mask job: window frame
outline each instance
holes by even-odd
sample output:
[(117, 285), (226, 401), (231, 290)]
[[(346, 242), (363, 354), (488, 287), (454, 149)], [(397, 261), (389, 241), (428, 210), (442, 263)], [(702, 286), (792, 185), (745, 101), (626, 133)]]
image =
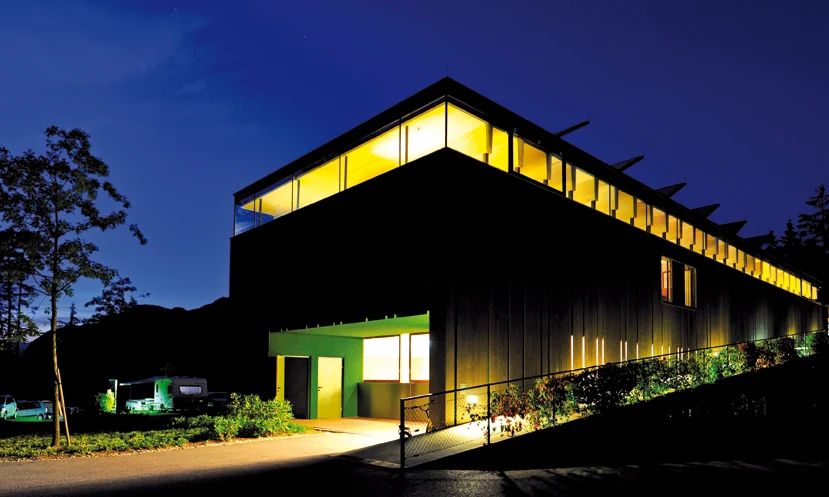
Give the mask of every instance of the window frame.
[[(402, 346), (402, 336), (405, 334), (409, 336), (408, 359), (408, 373), (409, 383), (429, 383), (430, 379), (422, 380), (416, 380), (412, 379), (412, 368), (411, 363), (412, 355), (411, 338), (414, 336), (425, 335), (429, 335), (430, 331), (417, 333), (404, 333), (378, 336), (366, 337), (362, 338), (364, 344), (366, 340), (385, 338), (398, 338), (398, 369), (398, 376), (396, 380), (383, 379), (365, 379), (365, 366), (363, 368), (363, 383), (391, 383), (406, 384), (401, 381), (402, 376), (402, 356), (401, 352)], [(363, 348), (363, 361), (365, 365), (365, 347)]]
[[(661, 256), (660, 261), (660, 299), (663, 304), (674, 306), (690, 310), (698, 310), (698, 271), (697, 267), (667, 256)], [(663, 294), (663, 282), (664, 274), (662, 270), (662, 262), (668, 261), (668, 276), (669, 294), (667, 300)], [(677, 293), (675, 289), (677, 285), (677, 280), (681, 282), (682, 286), (682, 302), (677, 301)], [(686, 275), (690, 271), (691, 275), (690, 288), (690, 305), (687, 305), (688, 299)], [(682, 268), (681, 277), (680, 281), (678, 273), (677, 268)]]

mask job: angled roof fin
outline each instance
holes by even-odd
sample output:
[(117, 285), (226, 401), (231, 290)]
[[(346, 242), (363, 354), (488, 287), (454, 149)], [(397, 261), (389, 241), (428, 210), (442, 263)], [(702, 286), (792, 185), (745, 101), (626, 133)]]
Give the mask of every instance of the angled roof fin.
[(703, 206), (691, 209), (694, 213), (702, 216), (706, 218), (710, 216), (721, 204), (710, 204), (712, 205)]
[(751, 237), (747, 237), (743, 238), (746, 242), (759, 248), (763, 245), (769, 242), (769, 234), (765, 234)]
[(621, 172), (622, 172), (631, 167), (643, 159), (644, 159), (644, 156), (639, 156), (632, 158), (610, 165), (614, 168)]
[(591, 122), (587, 120), (553, 134), (558, 137), (562, 137), (583, 127), (584, 127)]
[(656, 192), (669, 198), (685, 187), (687, 183), (683, 182), (677, 184), (664, 187), (656, 189)]
[(741, 221), (732, 222), (728, 223), (720, 224), (720, 227), (724, 230), (730, 233), (737, 234), (744, 227), (747, 222), (745, 219)]

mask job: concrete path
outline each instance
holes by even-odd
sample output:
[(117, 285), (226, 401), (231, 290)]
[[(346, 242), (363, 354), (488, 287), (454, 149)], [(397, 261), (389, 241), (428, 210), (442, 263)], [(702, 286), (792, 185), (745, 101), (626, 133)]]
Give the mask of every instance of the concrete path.
[(377, 443), (377, 438), (347, 434), (322, 433), (314, 435), (248, 441), (236, 443), (151, 452), (54, 460), (0, 462), (0, 495), (83, 495), (104, 488), (115, 491), (138, 487), (149, 488), (195, 480), (203, 481), (254, 472), (269, 471), (307, 465), (328, 460), (330, 455), (353, 450)]
[(347, 417), (345, 418), (317, 419), (294, 419), (293, 422), (321, 430), (325, 431), (363, 435), (375, 437), (383, 439), (383, 441), (399, 439), (398, 430), (399, 421), (371, 418)]

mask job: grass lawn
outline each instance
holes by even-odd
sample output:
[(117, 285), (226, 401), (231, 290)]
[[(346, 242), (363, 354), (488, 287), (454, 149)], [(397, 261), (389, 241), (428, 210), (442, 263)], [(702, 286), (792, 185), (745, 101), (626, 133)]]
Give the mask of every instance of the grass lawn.
[[(67, 447), (65, 434), (60, 448), (56, 450), (51, 447), (51, 435), (45, 434), (20, 435), (0, 440), (0, 461), (7, 461), (48, 458), (67, 456), (84, 456), (96, 453), (123, 452), (180, 447), (195, 443), (206, 443), (212, 440), (210, 427), (193, 427), (191, 428), (170, 428), (160, 430), (71, 434), (72, 445)], [(290, 429), (276, 436), (288, 436), (310, 432), (310, 428), (290, 422)]]

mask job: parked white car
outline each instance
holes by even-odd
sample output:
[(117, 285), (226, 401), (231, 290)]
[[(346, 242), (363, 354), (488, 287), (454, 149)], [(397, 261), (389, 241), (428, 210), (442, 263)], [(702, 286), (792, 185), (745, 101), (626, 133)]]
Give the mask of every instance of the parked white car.
[(16, 418), (20, 419), (23, 418), (35, 418), (39, 420), (43, 420), (48, 418), (48, 416), (46, 408), (41, 401), (30, 401), (20, 400), (17, 404)]
[(14, 419), (17, 415), (17, 404), (14, 398), (10, 395), (4, 394), (0, 394), (0, 419)]

